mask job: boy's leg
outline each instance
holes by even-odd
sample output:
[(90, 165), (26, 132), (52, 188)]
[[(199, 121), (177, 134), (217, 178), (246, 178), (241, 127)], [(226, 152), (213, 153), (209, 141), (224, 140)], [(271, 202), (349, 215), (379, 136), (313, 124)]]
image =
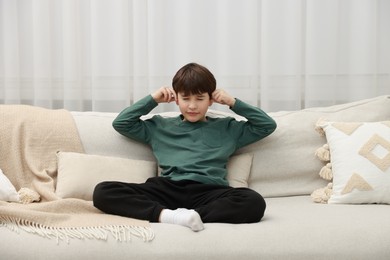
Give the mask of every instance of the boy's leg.
[(190, 193), (196, 196), (192, 196), (192, 200), (195, 204), (194, 205), (195, 210), (199, 213), (204, 223), (210, 222), (231, 223), (250, 223), (259, 222), (264, 215), (266, 204), (262, 196), (253, 190), (246, 188), (235, 188), (216, 185), (204, 185), (200, 184), (198, 185), (191, 185)]
[(95, 187), (93, 195), (93, 202), (95, 207), (106, 213), (156, 222), (157, 222), (161, 211), (165, 207), (160, 200), (163, 196), (159, 190), (160, 186), (156, 182), (148, 180), (146, 183), (138, 184), (118, 182), (113, 181), (100, 183)]
[(199, 231), (203, 229), (203, 223), (197, 211), (180, 208), (184, 204), (186, 191), (186, 185), (193, 182), (179, 181), (180, 182), (171, 181), (165, 178), (152, 178), (141, 184), (135, 184), (119, 182), (103, 182), (97, 185), (94, 190), (93, 199), (94, 206), (107, 213), (151, 221), (152, 222), (161, 222), (181, 225), (189, 227), (194, 231)]

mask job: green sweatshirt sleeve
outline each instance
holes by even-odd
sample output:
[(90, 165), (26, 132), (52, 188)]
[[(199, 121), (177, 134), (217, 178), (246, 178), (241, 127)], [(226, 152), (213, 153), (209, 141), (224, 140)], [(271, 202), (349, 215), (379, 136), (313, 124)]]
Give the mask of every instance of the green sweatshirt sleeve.
[(264, 138), (272, 133), (276, 129), (277, 125), (275, 121), (266, 113), (264, 111), (257, 107), (252, 106), (238, 99), (236, 99), (235, 105), (230, 109), (235, 113), (246, 118), (247, 120), (246, 122), (242, 122), (232, 121), (232, 123), (241, 125), (241, 127), (234, 127), (230, 128), (236, 130), (233, 134), (233, 138), (237, 138), (238, 142), (237, 145), (237, 149)]
[(150, 94), (144, 98), (133, 104), (133, 105), (126, 108), (115, 118), (112, 124), (114, 129), (121, 134), (125, 136), (144, 143), (149, 143), (150, 139), (150, 129), (153, 127), (149, 124), (153, 124), (153, 121), (145, 121), (140, 119), (140, 117), (147, 114), (151, 111), (158, 105)]

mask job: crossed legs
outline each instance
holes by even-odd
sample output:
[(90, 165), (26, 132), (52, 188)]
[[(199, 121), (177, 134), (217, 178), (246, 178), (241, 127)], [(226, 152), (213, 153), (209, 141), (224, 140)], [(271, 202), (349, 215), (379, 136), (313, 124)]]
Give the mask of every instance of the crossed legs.
[(195, 231), (199, 231), (203, 229), (203, 223), (217, 222), (226, 223), (248, 223), (259, 222), (264, 214), (266, 206), (265, 202), (261, 195), (251, 189), (243, 188), (233, 188), (226, 186), (207, 184), (203, 184), (192, 181), (173, 181), (164, 177), (149, 178), (144, 184), (136, 184), (117, 182), (102, 182), (95, 187), (93, 198), (93, 202), (96, 207), (106, 213), (129, 217), (157, 222), (171, 223), (186, 226)]

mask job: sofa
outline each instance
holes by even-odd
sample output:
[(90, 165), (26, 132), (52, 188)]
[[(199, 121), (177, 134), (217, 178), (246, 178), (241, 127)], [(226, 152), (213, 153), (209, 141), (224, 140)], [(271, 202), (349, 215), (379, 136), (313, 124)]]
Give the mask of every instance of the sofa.
[[(337, 144), (344, 136), (338, 136), (330, 143), (332, 123), (346, 125), (359, 123), (367, 125), (370, 131), (379, 125), (381, 138), (390, 143), (390, 94), (368, 99), (324, 107), (309, 108), (297, 111), (284, 111), (268, 113), (277, 121), (277, 130), (269, 136), (236, 152), (228, 167), (230, 182), (237, 187), (248, 186), (264, 196), (267, 206), (264, 218), (259, 223), (244, 224), (206, 223), (204, 231), (194, 232), (183, 226), (158, 223), (150, 223), (151, 236), (146, 240), (135, 237), (121, 242), (109, 235), (103, 239), (87, 238), (72, 238), (67, 241), (53, 239), (37, 234), (0, 224), (1, 259), (157, 259), (161, 260), (186, 259), (246, 259), (389, 259), (390, 255), (390, 190), (389, 171), (390, 149), (386, 143), (375, 143), (363, 157), (375, 157), (382, 167), (379, 179), (365, 177), (360, 171), (370, 171), (370, 166), (355, 167), (360, 165), (351, 154), (341, 155), (341, 162), (336, 162), (338, 147), (352, 149), (353, 145), (344, 142)], [(113, 130), (112, 122), (117, 113), (87, 112), (72, 111), (71, 115), (74, 120), (84, 150), (76, 155), (97, 156), (95, 162), (101, 164), (112, 159), (123, 159), (141, 163), (138, 170), (134, 165), (136, 181), (141, 182), (151, 174), (155, 176), (158, 172), (150, 147), (123, 137)], [(61, 174), (72, 169), (59, 169), (73, 166), (62, 165), (66, 159), (58, 164), (57, 194), (61, 197), (77, 196), (81, 199), (90, 200), (91, 191), (81, 190), (75, 191), (67, 190), (62, 183)], [(232, 116), (239, 120), (246, 120), (235, 115), (210, 109), (209, 116)], [(354, 177), (360, 176), (357, 180), (343, 175), (346, 167), (354, 167)], [(340, 193), (339, 183), (355, 180), (344, 187)], [(94, 178), (92, 173), (80, 173), (87, 176), (84, 182)], [(165, 116), (175, 116), (177, 112), (161, 113)], [(78, 182), (77, 178), (67, 180), (72, 183)], [(72, 155), (71, 151), (60, 156)], [(348, 162), (348, 166), (338, 166)], [(332, 170), (324, 174), (324, 169)], [(238, 177), (232, 172), (239, 172)]]

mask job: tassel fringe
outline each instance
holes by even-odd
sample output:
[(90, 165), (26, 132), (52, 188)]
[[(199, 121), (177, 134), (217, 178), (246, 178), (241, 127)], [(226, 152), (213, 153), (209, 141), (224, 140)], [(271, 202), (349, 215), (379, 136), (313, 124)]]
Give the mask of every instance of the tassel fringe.
[[(331, 157), (328, 143), (322, 146), (315, 151), (316, 158), (317, 156), (321, 161), (328, 162), (325, 166), (322, 167), (319, 173), (320, 177), (326, 180), (330, 181), (333, 179), (332, 164), (330, 163)], [(314, 202), (319, 203), (327, 204), (333, 192), (333, 183), (330, 182), (326, 187), (318, 189), (312, 192), (311, 197)], [(315, 129), (321, 136), (325, 136), (324, 126), (325, 127), (328, 121), (321, 117), (315, 124)]]
[(317, 203), (327, 204), (332, 194), (333, 190), (332, 191), (333, 185), (332, 183), (329, 183), (326, 187), (315, 190), (311, 195), (313, 201)]
[(319, 148), (315, 151), (315, 155), (321, 160), (327, 162), (325, 161), (330, 161), (330, 152), (328, 144), (324, 144), (323, 146)]
[(25, 204), (27, 204), (40, 201), (40, 199), (41, 199), (39, 194), (33, 190), (26, 188), (21, 188), (18, 192), (20, 199), (20, 203)]
[(5, 227), (17, 233), (21, 230), (30, 233), (39, 235), (43, 237), (56, 240), (58, 245), (60, 241), (65, 241), (69, 243), (71, 239), (90, 239), (107, 240), (110, 233), (117, 242), (131, 242), (133, 237), (141, 238), (144, 242), (148, 242), (154, 239), (154, 234), (151, 228), (134, 226), (113, 226), (86, 227), (68, 228), (50, 227), (21, 219), (12, 218), (5, 216), (0, 216), (0, 227)]
[(327, 163), (324, 167), (323, 166), (319, 173), (320, 177), (326, 180), (332, 180), (333, 176), (332, 168), (332, 164), (331, 163)]
[(325, 130), (324, 132), (323, 127), (327, 122), (324, 118), (320, 118), (316, 123), (315, 125), (315, 129), (314, 127), (315, 131), (317, 131), (320, 135), (321, 136), (325, 136)]

